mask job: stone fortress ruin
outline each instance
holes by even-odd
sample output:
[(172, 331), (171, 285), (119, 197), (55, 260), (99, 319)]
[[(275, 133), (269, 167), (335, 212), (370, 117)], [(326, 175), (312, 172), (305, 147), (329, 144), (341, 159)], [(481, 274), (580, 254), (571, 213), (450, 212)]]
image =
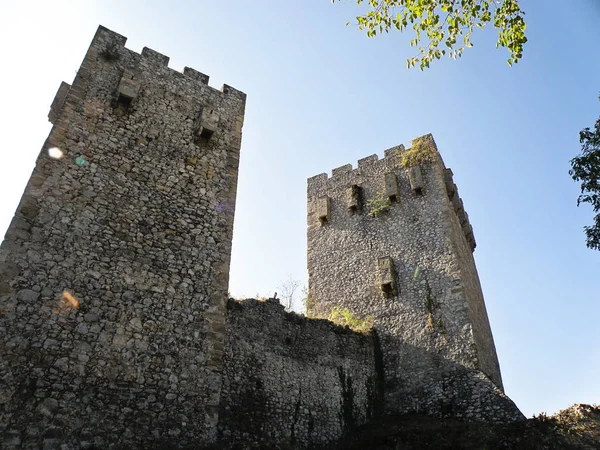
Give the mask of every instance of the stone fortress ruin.
[[(0, 448), (191, 448), (264, 445), (315, 448), (333, 443), (350, 430), (386, 414), (413, 412), (491, 422), (510, 422), (524, 417), (503, 393), (499, 366), (472, 253), (476, 243), (462, 201), (430, 135), (417, 139), (410, 150), (397, 147), (359, 161), (356, 170), (348, 165), (308, 179), (308, 224), (309, 318), (286, 312), (276, 300), (227, 300), (227, 294), (245, 94), (225, 84), (220, 91), (208, 86), (208, 76), (188, 67), (181, 73), (168, 68), (168, 57), (146, 47), (138, 54), (124, 47), (127, 38), (100, 26), (72, 84), (62, 83), (49, 112), (52, 128), (0, 249)], [(333, 307), (345, 307), (358, 317), (373, 317), (374, 331), (359, 333), (324, 320)]]

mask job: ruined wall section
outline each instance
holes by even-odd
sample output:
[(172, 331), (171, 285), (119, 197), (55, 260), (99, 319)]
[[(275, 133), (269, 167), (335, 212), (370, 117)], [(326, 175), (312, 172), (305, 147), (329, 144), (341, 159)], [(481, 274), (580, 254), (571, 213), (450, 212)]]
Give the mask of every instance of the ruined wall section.
[(262, 445), (266, 448), (288, 445), (292, 448), (304, 448), (328, 443), (341, 437), (343, 433), (376, 417), (381, 408), (381, 363), (376, 336), (359, 334), (324, 320), (309, 319), (292, 313), (286, 313), (277, 300), (260, 301), (254, 300), (230, 301), (227, 322), (227, 336), (224, 359), (222, 400), (219, 418), (220, 443), (240, 444), (245, 448)]
[(126, 38), (100, 26), (72, 85), (63, 83), (48, 115), (54, 126), (38, 158), (36, 166), (0, 250), (0, 428), (5, 446), (56, 445), (151, 448), (168, 441), (195, 446), (215, 440), (220, 392), (228, 278), (245, 94), (226, 85), (219, 91), (207, 85), (208, 77), (187, 67), (182, 74), (167, 67), (169, 58), (145, 47), (140, 55), (124, 47)]
[[(501, 387), (497, 360), (490, 332), (474, 330), (477, 326), (490, 330), (471, 251), (476, 245), (468, 219), (456, 213), (447, 191), (443, 164), (431, 135), (418, 139), (420, 145), (430, 146), (435, 152), (433, 162), (410, 168), (401, 168), (401, 152), (407, 151), (401, 146), (387, 150), (382, 160), (375, 155), (359, 160), (357, 169), (348, 164), (332, 171), (332, 177), (322, 174), (308, 180), (308, 238), (309, 314), (325, 317), (334, 306), (346, 307), (361, 318), (373, 316), (381, 339), (386, 383), (386, 408), (393, 412), (423, 409), (438, 415), (458, 400), (454, 392), (445, 392), (434, 406), (422, 396), (425, 391), (445, 390), (447, 374), (468, 369), (482, 369)], [(367, 214), (374, 209), (372, 199), (393, 199), (382, 213), (374, 216)], [(478, 333), (492, 345), (478, 345), (476, 336)], [(482, 360), (496, 361), (496, 365), (481, 365)]]

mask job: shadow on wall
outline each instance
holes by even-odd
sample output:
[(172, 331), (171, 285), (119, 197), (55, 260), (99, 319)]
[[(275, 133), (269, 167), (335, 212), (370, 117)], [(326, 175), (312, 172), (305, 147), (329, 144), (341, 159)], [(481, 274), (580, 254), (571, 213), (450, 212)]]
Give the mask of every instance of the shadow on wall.
[(381, 414), (383, 376), (378, 341), (375, 333), (362, 334), (321, 319), (311, 319), (292, 313), (286, 313), (277, 300), (258, 301), (250, 299), (242, 301), (229, 300), (226, 333), (227, 337), (223, 365), (223, 382), (219, 415), (219, 434), (222, 444), (243, 445), (243, 449), (261, 445), (265, 448), (275, 445), (288, 445), (294, 448), (322, 446), (335, 441), (356, 426), (364, 424)]
[[(377, 333), (361, 334), (321, 319), (309, 319), (293, 313), (286, 313), (276, 300), (259, 301), (251, 299), (242, 301), (229, 300), (219, 422), (219, 448), (272, 448), (278, 446), (293, 448), (319, 448), (335, 442), (352, 429), (380, 417), (384, 410), (383, 363), (382, 350)], [(431, 371), (419, 373), (427, 379), (419, 381), (420, 391), (404, 391), (400, 386), (389, 386), (396, 395), (385, 399), (385, 411), (390, 410), (495, 422), (508, 422), (524, 418), (514, 404), (482, 373), (445, 359), (435, 353), (401, 342), (393, 336), (381, 335), (381, 341), (396, 347), (407, 358), (403, 361), (422, 361)], [(410, 386), (410, 379), (397, 378), (398, 383)], [(402, 373), (411, 373), (403, 368)]]
[[(526, 419), (513, 402), (480, 370), (470, 368), (442, 356), (430, 350), (407, 343), (400, 338), (391, 334), (379, 331), (382, 350), (386, 354), (385, 410), (386, 414), (401, 414), (416, 413), (439, 417), (450, 417), (472, 421), (480, 421), (494, 423), (505, 423)], [(391, 377), (388, 372), (394, 370), (395, 374)]]

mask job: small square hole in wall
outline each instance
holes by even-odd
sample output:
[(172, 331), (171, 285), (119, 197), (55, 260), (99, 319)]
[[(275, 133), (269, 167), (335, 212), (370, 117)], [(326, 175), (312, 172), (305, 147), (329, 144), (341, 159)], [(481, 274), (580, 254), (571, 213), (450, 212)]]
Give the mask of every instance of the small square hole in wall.
[(330, 197), (324, 196), (317, 199), (315, 205), (315, 214), (319, 221), (321, 226), (329, 224), (331, 207), (330, 202)]
[(119, 94), (117, 101), (118, 106), (127, 109), (131, 106), (132, 100), (132, 98), (122, 94)]
[(422, 196), (423, 194), (422, 188), (420, 187), (416, 187), (418, 188), (413, 189), (413, 194), (416, 196)]
[(114, 109), (117, 115), (123, 116), (129, 113), (132, 105), (133, 98), (126, 95), (120, 93), (117, 99), (115, 108)]
[(212, 137), (214, 132), (211, 130), (204, 128), (203, 128), (200, 134), (200, 138), (207, 141)]
[(392, 283), (385, 283), (381, 285), (381, 289), (384, 297), (388, 298), (392, 296), (393, 294), (393, 288)]
[(388, 197), (390, 201), (390, 202), (395, 203), (393, 202), (397, 202), (397, 195), (395, 194), (391, 194), (393, 195), (389, 195)]
[(346, 190), (345, 195), (348, 211), (350, 215), (354, 215), (360, 213), (361, 209), (362, 197), (362, 188), (358, 185), (350, 185)]

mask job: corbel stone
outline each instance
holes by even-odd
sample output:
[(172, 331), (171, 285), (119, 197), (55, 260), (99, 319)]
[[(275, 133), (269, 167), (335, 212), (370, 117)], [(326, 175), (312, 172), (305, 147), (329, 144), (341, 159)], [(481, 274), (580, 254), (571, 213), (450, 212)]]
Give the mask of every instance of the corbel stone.
[(383, 257), (378, 259), (378, 268), (379, 272), (380, 288), (382, 293), (384, 297), (389, 297), (397, 295), (396, 276), (395, 268), (391, 257)]
[(446, 168), (445, 170), (444, 168), (444, 180), (446, 189), (449, 199), (452, 199), (455, 194), (457, 189), (456, 186), (453, 181), (453, 173), (451, 169), (450, 168)]
[(210, 105), (202, 108), (199, 124), (196, 133), (197, 137), (209, 140), (217, 130), (219, 125), (220, 119), (218, 112), (215, 107)]
[(330, 218), (331, 202), (329, 196), (324, 196), (316, 199), (316, 214), (319, 221), (322, 226), (327, 224), (330, 222)]
[(140, 80), (132, 70), (125, 69), (121, 78), (118, 88), (118, 93), (120, 98), (122, 97), (129, 100), (136, 98), (140, 90)]
[(414, 195), (422, 195), (423, 187), (424, 185), (422, 175), (421, 167), (418, 165), (409, 168), (409, 179), (412, 191)]
[(68, 94), (69, 90), (71, 87), (68, 83), (62, 82), (51, 105), (51, 107), (48, 116), (49, 121), (54, 125), (61, 112)]
[(399, 191), (397, 179), (396, 174), (391, 172), (385, 174), (385, 193), (387, 197), (388, 197), (390, 201), (397, 201), (399, 198)]
[(361, 207), (361, 187), (357, 185), (352, 185), (347, 188), (345, 193), (348, 210), (350, 214), (360, 213)]

